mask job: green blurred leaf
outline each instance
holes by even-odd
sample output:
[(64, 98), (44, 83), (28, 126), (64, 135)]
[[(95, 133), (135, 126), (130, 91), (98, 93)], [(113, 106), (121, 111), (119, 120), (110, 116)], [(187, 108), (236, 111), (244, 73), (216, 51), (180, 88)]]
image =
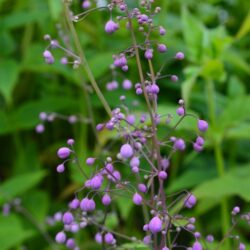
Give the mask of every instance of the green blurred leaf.
[(147, 250), (151, 249), (151, 248), (142, 243), (127, 243), (122, 245), (118, 247), (117, 246), (117, 250), (132, 250), (136, 249)]
[(200, 72), (200, 68), (198, 67), (194, 67), (190, 66), (185, 69), (185, 76), (186, 80), (182, 83), (181, 88), (181, 90), (182, 96), (185, 102), (185, 106), (188, 107), (189, 103), (190, 96), (193, 88), (195, 84), (197, 78)]
[(201, 74), (204, 78), (208, 79), (221, 81), (222, 80), (225, 78), (225, 72), (223, 63), (219, 60), (217, 59), (214, 59), (207, 61), (203, 66), (201, 70)]
[(250, 200), (250, 165), (245, 165), (247, 166), (240, 166), (236, 169), (233, 170), (229, 172), (224, 176), (215, 178), (215, 179), (210, 180), (200, 185), (193, 191), (195, 195), (196, 195), (198, 199), (202, 199), (211, 198), (215, 199), (219, 202), (223, 197), (227, 197), (236, 195), (249, 202)]
[(12, 215), (6, 216), (0, 215), (0, 234), (1, 250), (5, 250), (10, 249), (20, 244), (32, 236), (34, 232), (31, 230), (24, 230), (22, 226), (21, 222), (16, 215)]
[(182, 8), (182, 12), (181, 16), (182, 20), (182, 28), (187, 49), (187, 57), (193, 62), (200, 62), (202, 57), (203, 31), (205, 28), (199, 20), (195, 16), (191, 15), (187, 8)]
[(249, 10), (248, 14), (242, 24), (236, 36), (237, 39), (240, 39), (246, 35), (250, 32), (250, 12)]
[(106, 52), (102, 53), (99, 53), (91, 58), (89, 60), (89, 64), (95, 78), (99, 78), (101, 76), (107, 71), (108, 71), (111, 64), (112, 64), (113, 60), (112, 55), (114, 54), (111, 52)]
[(120, 198), (116, 200), (116, 203), (118, 207), (121, 214), (122, 218), (126, 220), (128, 217), (133, 206), (133, 205), (132, 201), (127, 198), (123, 197), (118, 197)]
[(18, 78), (19, 71), (19, 67), (17, 63), (13, 60), (9, 59), (10, 60), (0, 61), (0, 91), (8, 103), (12, 102), (11, 101), (12, 92), (14, 88)]
[(229, 97), (236, 98), (234, 97), (243, 96), (245, 93), (246, 95), (246, 89), (244, 84), (241, 80), (240, 82), (240, 79), (235, 75), (233, 76), (229, 79), (228, 88), (228, 93)]
[(48, 112), (57, 112), (64, 109), (72, 109), (77, 110), (78, 105), (78, 101), (70, 98), (64, 97), (49, 97), (36, 101), (32, 101), (24, 103), (23, 105), (11, 112), (6, 113), (0, 111), (0, 134), (6, 134), (15, 131), (23, 129), (30, 129), (35, 127), (39, 122), (39, 113), (43, 111)]
[(13, 177), (8, 180), (7, 180), (0, 185), (0, 195), (1, 193), (0, 200), (0, 204), (10, 201), (17, 196), (18, 196), (37, 185), (45, 176), (46, 172), (44, 171), (36, 171), (38, 172), (24, 174)]
[(54, 20), (57, 20), (59, 17), (62, 11), (63, 4), (61, 0), (48, 0), (49, 7), (51, 15)]

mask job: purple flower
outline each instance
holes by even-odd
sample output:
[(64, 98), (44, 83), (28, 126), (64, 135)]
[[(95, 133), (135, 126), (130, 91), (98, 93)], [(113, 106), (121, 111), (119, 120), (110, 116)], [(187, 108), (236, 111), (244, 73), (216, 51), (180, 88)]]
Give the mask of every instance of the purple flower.
[(242, 243), (240, 243), (239, 246), (239, 250), (245, 250), (246, 248), (244, 244)]
[(110, 233), (106, 233), (104, 237), (105, 243), (109, 244), (111, 244), (109, 245), (114, 244), (115, 240), (113, 235)]
[(132, 157), (133, 155), (133, 149), (130, 144), (124, 144), (120, 149), (120, 153), (122, 157), (122, 158), (127, 159)]
[(161, 53), (163, 53), (167, 51), (167, 48), (165, 44), (159, 44), (158, 47), (158, 51)]
[(175, 75), (171, 75), (171, 81), (176, 82), (180, 79), (177, 78), (179, 77)]
[(103, 177), (101, 175), (97, 175), (93, 177), (90, 182), (90, 185), (92, 189), (97, 190), (101, 187), (103, 181)]
[(209, 242), (213, 242), (214, 240), (214, 239), (213, 235), (207, 235), (206, 240)]
[(65, 170), (64, 164), (59, 164), (56, 169), (57, 172), (59, 173), (63, 173)]
[(106, 23), (105, 28), (106, 33), (112, 34), (113, 33), (119, 28), (119, 25), (118, 24), (111, 20), (110, 20)]
[(161, 231), (162, 229), (162, 223), (161, 219), (157, 216), (156, 216), (152, 218), (149, 223), (149, 230), (154, 234), (155, 234)]
[(185, 143), (183, 139), (177, 139), (174, 143), (174, 149), (177, 150), (181, 151), (185, 150)]
[(95, 208), (95, 203), (93, 199), (84, 198), (84, 200), (83, 198), (80, 204), (80, 207), (83, 211), (88, 212), (93, 211)]
[(161, 36), (165, 35), (166, 34), (166, 30), (161, 26), (159, 28), (159, 32)]
[(95, 158), (90, 157), (86, 159), (86, 164), (90, 166), (94, 164), (96, 159), (97, 158)]
[(167, 175), (168, 176), (166, 172), (165, 171), (161, 171), (158, 173), (158, 178), (161, 180), (163, 180), (167, 179)]
[(235, 215), (239, 213), (240, 211), (240, 207), (236, 206), (237, 207), (234, 207), (232, 211), (232, 215)]
[(145, 245), (149, 245), (151, 242), (151, 237), (152, 236), (148, 235), (143, 238), (143, 242)]
[(185, 56), (183, 52), (177, 52), (175, 56), (176, 59), (179, 60), (183, 60)]
[(45, 129), (44, 125), (42, 124), (38, 124), (35, 129), (37, 133), (43, 133)]
[(66, 234), (62, 231), (60, 232), (58, 232), (55, 238), (56, 242), (60, 244), (63, 244), (66, 240)]
[(101, 233), (97, 233), (95, 236), (95, 241), (100, 244), (102, 244), (102, 234)]
[(196, 203), (196, 198), (192, 193), (190, 196), (189, 194), (184, 203), (184, 206), (188, 208), (192, 208)]
[(143, 200), (141, 195), (137, 193), (135, 193), (133, 197), (133, 200), (134, 204), (139, 205), (141, 205)]
[(68, 225), (72, 223), (74, 219), (73, 215), (71, 215), (73, 214), (69, 212), (65, 212), (63, 216), (62, 220), (65, 225)]
[(152, 49), (148, 49), (146, 50), (144, 55), (146, 59), (151, 60), (153, 57), (153, 50)]
[(198, 120), (198, 128), (201, 132), (205, 132), (208, 128), (208, 124), (207, 121), (203, 120)]
[(60, 148), (57, 152), (57, 154), (59, 158), (64, 159), (68, 157), (70, 155), (71, 151), (70, 149), (66, 147), (64, 147)]
[(72, 238), (71, 238), (67, 240), (66, 245), (69, 249), (71, 249), (75, 248), (76, 244), (75, 246), (75, 240)]
[(123, 88), (126, 90), (128, 90), (132, 88), (132, 82), (130, 80), (126, 79), (125, 79), (122, 84)]
[(147, 188), (145, 184), (141, 183), (139, 184), (138, 185), (138, 190), (143, 193), (146, 193), (147, 192)]
[(102, 203), (104, 206), (108, 206), (111, 202), (111, 197), (107, 194), (105, 194), (102, 198)]
[(176, 111), (176, 112), (179, 116), (183, 116), (185, 114), (185, 110), (184, 107), (179, 107)]
[(193, 245), (192, 250), (202, 250), (202, 246), (197, 240)]

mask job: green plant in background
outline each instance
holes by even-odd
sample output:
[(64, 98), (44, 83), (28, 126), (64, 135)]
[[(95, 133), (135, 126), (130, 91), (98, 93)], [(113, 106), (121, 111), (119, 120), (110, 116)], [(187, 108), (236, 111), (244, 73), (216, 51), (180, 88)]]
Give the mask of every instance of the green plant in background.
[[(166, 191), (176, 191), (191, 187), (200, 201), (194, 214), (210, 222), (207, 232), (212, 231), (219, 233), (222, 227), (223, 233), (227, 230), (229, 213), (235, 200), (242, 205), (245, 211), (249, 210), (249, 181), (250, 175), (249, 158), (249, 87), (246, 83), (249, 75), (249, 66), (246, 61), (250, 58), (247, 48), (249, 41), (249, 26), (248, 1), (206, 1), (200, 2), (188, 1), (162, 2), (163, 13), (159, 19), (167, 21), (170, 33), (167, 39), (161, 39), (175, 50), (186, 48), (187, 65), (184, 72), (184, 80), (180, 85), (184, 100), (194, 111), (209, 119), (211, 125), (207, 135), (207, 149), (205, 154), (188, 153), (185, 158), (175, 157), (175, 173)], [(65, 188), (68, 178), (63, 179), (55, 177), (54, 170), (56, 163), (54, 152), (65, 138), (72, 135), (76, 138), (83, 138), (76, 151), (82, 152), (81, 161), (90, 153), (86, 151), (88, 140), (86, 124), (74, 124), (72, 130), (66, 122), (56, 122), (47, 126), (43, 138), (33, 132), (38, 122), (38, 114), (43, 111), (58, 112), (69, 115), (73, 113), (79, 113), (86, 117), (87, 109), (83, 104), (86, 97), (82, 91), (86, 79), (81, 79), (77, 73), (56, 63), (52, 66), (45, 65), (41, 57), (45, 45), (42, 41), (43, 33), (55, 33), (52, 19), (58, 22), (62, 10), (60, 1), (15, 1), (12, 6), (6, 1), (0, 1), (1, 13), (0, 45), (2, 49), (0, 63), (0, 117), (1, 153), (1, 178), (3, 182), (0, 186), (1, 198), (1, 205), (16, 197), (22, 197), (23, 205), (42, 226), (45, 222), (46, 216), (65, 206), (65, 200), (79, 184), (79, 177), (75, 169), (71, 167), (70, 174), (72, 183)], [(112, 61), (113, 48), (119, 50), (124, 43), (124, 33), (110, 46), (110, 38), (96, 35), (102, 31), (106, 15), (94, 14), (78, 25), (81, 43), (86, 49), (86, 55), (95, 78), (102, 84), (101, 88), (109, 78), (109, 66)], [(38, 228), (27, 222), (24, 216), (17, 213), (8, 217), (0, 216), (0, 241), (3, 249), (17, 248), (23, 244), (32, 249), (47, 248)], [(172, 109), (179, 95), (180, 88), (178, 84), (174, 86), (163, 86), (159, 106), (163, 113)], [(128, 221), (127, 230), (133, 231), (133, 223), (129, 217), (136, 212), (130, 203), (125, 204), (121, 201), (117, 203), (118, 210), (124, 220)], [(91, 99), (98, 121), (103, 119), (99, 102), (92, 95)], [(105, 93), (112, 107), (117, 106), (119, 93), (115, 94)], [(97, 154), (113, 135), (103, 134), (99, 146), (95, 148)], [(229, 18), (219, 23), (214, 16), (228, 12)], [(182, 123), (180, 136), (190, 130), (191, 124)], [(243, 225), (239, 226), (239, 234), (247, 239), (247, 232)], [(119, 223), (115, 214), (110, 223), (114, 229)], [(178, 71), (174, 62), (167, 64), (169, 71)], [(164, 98), (163, 92), (172, 93), (171, 98)], [(221, 221), (217, 219), (219, 215), (219, 203), (222, 211)], [(131, 69), (131, 79), (135, 80), (135, 70)], [(84, 240), (89, 238), (89, 233), (83, 233)], [(156, 60), (156, 64), (161, 65), (161, 58)], [(88, 240), (83, 246), (87, 248), (90, 244)], [(14, 241), (10, 234), (18, 235)], [(93, 20), (99, 25), (99, 29), (93, 24)], [(49, 227), (54, 234), (55, 229)], [(127, 99), (132, 100), (134, 95)], [(46, 230), (46, 225), (42, 231)]]

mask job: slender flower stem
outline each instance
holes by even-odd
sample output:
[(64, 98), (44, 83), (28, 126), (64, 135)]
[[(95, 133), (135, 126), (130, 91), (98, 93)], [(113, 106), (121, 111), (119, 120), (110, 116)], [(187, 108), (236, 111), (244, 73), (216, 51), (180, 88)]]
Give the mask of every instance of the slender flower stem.
[(67, 22), (70, 30), (73, 36), (76, 48), (79, 54), (81, 61), (80, 63), (88, 77), (89, 80), (96, 93), (102, 104), (104, 108), (110, 117), (112, 117), (112, 114), (111, 109), (104, 96), (99, 88), (97, 83), (89, 66), (87, 61), (83, 50), (80, 44), (80, 41), (72, 21), (70, 18), (70, 14), (69, 3), (66, 1), (64, 1), (64, 9)]

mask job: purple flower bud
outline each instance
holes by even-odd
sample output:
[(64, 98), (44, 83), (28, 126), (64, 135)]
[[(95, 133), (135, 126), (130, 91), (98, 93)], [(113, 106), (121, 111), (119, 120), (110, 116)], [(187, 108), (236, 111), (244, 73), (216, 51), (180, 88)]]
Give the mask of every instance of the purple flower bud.
[(65, 212), (62, 219), (63, 223), (67, 225), (71, 224), (73, 222), (74, 218), (72, 214), (73, 213), (67, 212)]
[(196, 239), (199, 239), (201, 236), (200, 232), (195, 232), (194, 235)]
[(126, 119), (128, 123), (132, 125), (133, 124), (135, 123), (135, 116), (133, 115), (128, 115)]
[(138, 185), (138, 190), (143, 193), (146, 193), (147, 192), (147, 188), (145, 184), (141, 183), (139, 184)]
[(185, 143), (183, 139), (177, 139), (174, 143), (174, 149), (177, 150), (181, 151), (185, 150)]
[(42, 112), (39, 114), (39, 118), (41, 121), (45, 121), (47, 118), (48, 117), (46, 112)]
[(190, 231), (194, 231), (195, 230), (195, 226), (193, 224), (190, 224), (186, 225), (186, 228)]
[(109, 195), (107, 194), (105, 194), (102, 198), (102, 204), (106, 206), (107, 206), (111, 203), (111, 199)]
[(232, 213), (234, 215), (238, 214), (240, 211), (240, 207), (237, 206), (233, 208)]
[(122, 145), (122, 146), (120, 150), (120, 155), (121, 153), (122, 158), (127, 159), (133, 156), (133, 149), (129, 144), (126, 144)]
[(192, 193), (190, 196), (189, 194), (184, 203), (184, 206), (188, 208), (192, 208), (196, 203), (196, 198)]
[(168, 159), (164, 158), (162, 159), (161, 160), (161, 166), (163, 169), (164, 170), (165, 170), (169, 167), (170, 163)]
[(91, 4), (92, 3), (88, 0), (84, 0), (82, 4), (82, 8), (85, 9), (86, 9), (90, 8)]
[(201, 136), (198, 136), (196, 139), (196, 143), (201, 146), (203, 146), (205, 141), (204, 140)]
[(68, 60), (67, 57), (62, 57), (60, 61), (61, 64), (64, 65), (68, 64)]
[(55, 238), (56, 242), (60, 244), (63, 244), (66, 240), (66, 234), (62, 231), (60, 232), (58, 232)]
[(112, 34), (113, 33), (119, 28), (119, 25), (118, 24), (111, 20), (110, 20), (106, 23), (105, 28), (106, 33)]
[(128, 90), (132, 88), (132, 82), (130, 80), (126, 79), (125, 79), (122, 84), (123, 88), (126, 90)]
[(101, 175), (97, 175), (93, 177), (90, 182), (90, 185), (92, 189), (97, 190), (101, 187), (103, 181), (103, 177)]
[(197, 240), (193, 245), (192, 250), (202, 250), (202, 246)]
[(68, 157), (69, 157), (69, 156), (71, 152), (71, 150), (70, 149), (66, 147), (61, 147), (63, 148), (60, 148), (57, 152), (58, 157), (62, 159), (64, 159)]
[(154, 234), (155, 234), (161, 231), (162, 229), (162, 223), (161, 219), (157, 216), (156, 216), (152, 218), (149, 223), (149, 230)]
[(153, 57), (153, 50), (152, 49), (148, 49), (146, 50), (144, 55), (146, 59), (151, 60)]
[(151, 86), (151, 93), (154, 94), (158, 94), (160, 90), (157, 84), (153, 83)]
[(143, 200), (141, 195), (137, 193), (135, 193), (133, 197), (133, 200), (134, 204), (139, 205), (141, 205)]
[(166, 30), (161, 26), (159, 28), (159, 32), (161, 36), (165, 35), (166, 34)]
[(52, 54), (49, 50), (46, 50), (43, 52), (43, 56), (45, 59), (53, 57)]
[(133, 166), (135, 167), (132, 167), (132, 172), (134, 173), (138, 173), (139, 172), (139, 168), (137, 166)]
[(93, 211), (95, 208), (95, 203), (93, 199), (84, 198), (84, 200), (83, 198), (80, 204), (80, 207), (83, 211), (88, 212)]
[(112, 164), (111, 163), (107, 163), (109, 164), (106, 164), (105, 168), (107, 173), (112, 173), (114, 170), (114, 168)]
[(57, 221), (61, 221), (62, 219), (62, 213), (60, 212), (58, 212), (54, 214), (54, 220)]
[(167, 51), (167, 48), (165, 44), (159, 44), (158, 47), (158, 51), (161, 53), (163, 53)]
[(102, 244), (102, 237), (101, 233), (97, 233), (95, 236), (95, 240), (98, 244)]
[(38, 134), (39, 132), (39, 134), (44, 132), (45, 128), (43, 124), (38, 124), (35, 129)]
[(185, 57), (183, 52), (177, 52), (175, 56), (176, 59), (179, 60), (183, 60), (184, 58)]
[(151, 237), (152, 236), (148, 235), (143, 238), (143, 242), (145, 245), (149, 245), (151, 242)]
[(74, 139), (68, 139), (67, 142), (68, 145), (73, 146), (75, 142)]
[(72, 209), (77, 209), (79, 207), (80, 203), (80, 201), (76, 198), (74, 199), (69, 203), (69, 207)]
[(167, 175), (168, 176), (166, 172), (165, 171), (161, 171), (158, 173), (158, 178), (161, 180), (163, 180), (167, 179)]
[(69, 249), (71, 249), (75, 248), (76, 244), (75, 246), (75, 240), (72, 238), (71, 238), (67, 240), (66, 245)]
[(57, 172), (59, 173), (63, 173), (65, 170), (64, 164), (59, 164), (56, 169)]
[(105, 243), (107, 244), (111, 244), (109, 245), (114, 244), (114, 240), (115, 240), (113, 235), (110, 233), (106, 233), (104, 237)]
[(77, 122), (77, 117), (74, 115), (72, 115), (68, 117), (68, 122), (71, 124), (73, 124)]
[(143, 227), (144, 232), (145, 231), (148, 231), (149, 229), (149, 225), (147, 224), (146, 223)]
[(201, 132), (205, 132), (208, 128), (208, 123), (204, 120), (198, 120), (198, 128)]
[(94, 164), (96, 159), (97, 158), (95, 158), (90, 157), (86, 159), (86, 164), (90, 166)]
[(105, 126), (104, 124), (97, 124), (96, 129), (97, 131), (101, 131)]
[(207, 235), (206, 240), (209, 242), (213, 242), (214, 240), (214, 239), (213, 235)]
[(183, 116), (185, 114), (185, 110), (184, 107), (179, 107), (176, 111), (176, 112), (179, 116)]
[(245, 250), (246, 248), (244, 244), (242, 243), (240, 243), (239, 246), (239, 250)]
[(124, 65), (123, 67), (122, 65), (122, 70), (125, 72), (127, 72), (129, 68), (128, 69), (128, 65)]
[(195, 151), (199, 152), (202, 151), (203, 147), (200, 145), (196, 143), (193, 143), (193, 147)]
[(169, 248), (165, 246), (166, 247), (164, 247), (160, 250), (169, 250)]
[(137, 88), (136, 90), (136, 94), (139, 95), (140, 95), (144, 92), (143, 91), (141, 88)]
[(175, 75), (171, 75), (171, 81), (176, 82), (179, 80), (178, 76)]
[(135, 156), (131, 158), (133, 159), (130, 160), (130, 166), (133, 167), (138, 167), (140, 165), (140, 161), (138, 157)]

